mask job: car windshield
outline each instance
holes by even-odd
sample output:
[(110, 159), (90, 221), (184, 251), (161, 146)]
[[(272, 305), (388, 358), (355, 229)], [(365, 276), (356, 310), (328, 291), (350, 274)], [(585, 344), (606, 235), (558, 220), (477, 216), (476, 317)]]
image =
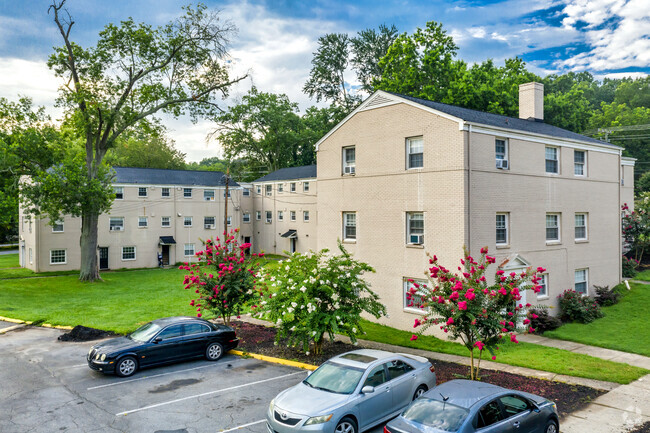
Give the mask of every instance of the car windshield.
[(136, 341), (142, 342), (146, 342), (150, 340), (155, 334), (161, 330), (159, 326), (153, 323), (149, 323), (142, 326), (132, 333), (127, 336)]
[(421, 397), (413, 402), (403, 413), (402, 417), (408, 420), (438, 429), (443, 431), (452, 432), (458, 431), (469, 413), (467, 409), (448, 403)]
[(365, 370), (363, 369), (343, 365), (331, 362), (327, 362), (322, 365), (302, 382), (306, 385), (318, 389), (330, 392), (342, 394), (350, 394), (354, 391), (362, 376)]

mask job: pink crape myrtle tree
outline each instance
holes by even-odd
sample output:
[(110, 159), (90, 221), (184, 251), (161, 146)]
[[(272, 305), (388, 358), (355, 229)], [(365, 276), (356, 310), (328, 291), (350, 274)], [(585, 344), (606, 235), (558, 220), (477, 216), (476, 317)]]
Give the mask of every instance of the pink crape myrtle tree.
[[(470, 353), (470, 380), (478, 380), (481, 359), (484, 351), (488, 350), (495, 361), (499, 343), (506, 338), (517, 344), (516, 331), (518, 320), (528, 328), (528, 332), (535, 332), (530, 326), (530, 319), (524, 317), (524, 310), (531, 304), (521, 305), (521, 291), (530, 289), (538, 293), (541, 288), (538, 283), (545, 269), (541, 268), (534, 270), (530, 268), (520, 273), (507, 273), (500, 269), (496, 271), (494, 282), (488, 281), (487, 268), (495, 262), (495, 258), (488, 255), (488, 248), (484, 247), (478, 260), (471, 257), (466, 249), (457, 273), (453, 273), (440, 264), (437, 257), (429, 255), (428, 284), (418, 284), (410, 279), (412, 285), (407, 296), (410, 307), (420, 307), (426, 314), (421, 318), (415, 320), (414, 327), (419, 331), (410, 338), (414, 340), (431, 326), (438, 326), (454, 340), (460, 340)], [(478, 363), (474, 354), (478, 350)]]
[(257, 277), (261, 266), (258, 259), (263, 257), (263, 253), (246, 255), (246, 250), (251, 246), (250, 242), (239, 244), (238, 239), (239, 229), (234, 229), (228, 233), (224, 231), (223, 239), (206, 239), (204, 250), (197, 252), (198, 263), (186, 263), (178, 268), (190, 271), (183, 280), (184, 288), (196, 292), (196, 297), (190, 301), (190, 305), (196, 307), (198, 318), (207, 315), (216, 318), (223, 318), (226, 325), (230, 325), (231, 316), (240, 316), (242, 310), (260, 298), (263, 288), (258, 284)]

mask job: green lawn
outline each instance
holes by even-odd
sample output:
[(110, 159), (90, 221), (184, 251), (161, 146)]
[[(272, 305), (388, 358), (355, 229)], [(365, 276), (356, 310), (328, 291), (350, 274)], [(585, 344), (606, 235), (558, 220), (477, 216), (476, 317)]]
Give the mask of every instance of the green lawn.
[[(608, 361), (593, 357), (544, 346), (526, 343), (513, 344), (509, 342), (502, 345), (497, 352), (497, 362), (567, 375), (626, 384), (650, 373), (650, 371), (625, 364)], [(399, 330), (367, 321), (363, 321), (363, 329), (366, 333), (363, 339), (396, 345), (462, 356), (469, 356), (468, 350), (461, 344), (446, 340), (442, 340), (431, 336), (421, 336), (415, 341), (410, 340), (413, 333)]]
[(15, 253), (17, 254), (12, 254), (0, 255), (0, 268), (20, 267), (19, 266), (19, 254)]
[(650, 308), (650, 285), (638, 283), (630, 283), (631, 291), (624, 290), (624, 295), (618, 304), (602, 309), (606, 316), (589, 324), (569, 323), (553, 331), (546, 332), (544, 336), (560, 339), (573, 341), (590, 345), (650, 356), (650, 335), (647, 324), (647, 319)]
[(633, 279), (636, 280), (646, 281), (650, 281), (650, 269), (649, 269), (638, 273)]

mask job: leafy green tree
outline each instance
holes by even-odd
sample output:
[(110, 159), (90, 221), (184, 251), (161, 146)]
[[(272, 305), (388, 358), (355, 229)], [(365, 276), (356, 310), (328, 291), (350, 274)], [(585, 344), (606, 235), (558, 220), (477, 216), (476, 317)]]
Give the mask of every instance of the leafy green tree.
[(650, 75), (642, 78), (638, 78), (634, 80), (626, 80), (620, 83), (616, 89), (615, 93), (614, 102), (621, 104), (626, 104), (632, 108), (640, 108), (638, 107), (650, 108)]
[[(109, 24), (101, 31), (95, 47), (84, 48), (72, 41), (70, 37), (74, 22), (64, 8), (65, 0), (53, 0), (49, 9), (64, 42), (49, 59), (48, 66), (67, 83), (60, 88), (59, 104), (65, 108), (68, 120), (83, 138), (85, 154), (82, 171), (74, 169), (52, 171), (60, 176), (82, 176), (86, 178), (69, 182), (87, 189), (76, 191), (68, 190), (67, 201), (62, 202), (57, 193), (51, 197), (52, 207), (46, 204), (52, 190), (45, 187), (39, 192), (37, 184), (28, 199), (39, 206), (32, 208), (36, 213), (46, 209), (54, 213), (57, 203), (60, 211), (69, 210), (82, 219), (80, 280), (92, 281), (99, 279), (97, 256), (97, 228), (99, 213), (111, 199), (112, 191), (108, 186), (104, 158), (108, 150), (114, 146), (121, 135), (152, 115), (162, 112), (177, 116), (187, 113), (195, 120), (200, 116), (213, 115), (218, 110), (217, 94), (226, 95), (230, 86), (245, 77), (231, 79), (224, 64), (229, 40), (235, 30), (234, 26), (221, 20), (218, 13), (209, 11), (204, 5), (184, 8), (185, 14), (166, 25), (155, 28), (145, 23), (136, 24), (131, 17), (119, 25)], [(63, 177), (58, 184), (66, 184), (67, 180)], [(75, 157), (66, 162), (76, 162)]]
[(185, 154), (176, 149), (173, 141), (166, 137), (166, 129), (160, 124), (141, 121), (139, 127), (124, 132), (116, 142), (114, 146), (108, 150), (104, 161), (112, 166), (172, 169), (185, 169)]
[(351, 60), (351, 64), (356, 72), (357, 78), (361, 85), (361, 89), (367, 92), (371, 92), (374, 90), (372, 84), (381, 77), (382, 73), (379, 63), (398, 36), (398, 31), (395, 25), (388, 26), (382, 23), (377, 30), (371, 28), (360, 31), (356, 36), (350, 39), (352, 56)]
[(370, 265), (353, 259), (339, 241), (340, 255), (330, 255), (326, 249), (316, 253), (312, 252), (304, 254), (294, 253), (266, 276), (260, 276), (259, 281), (266, 283), (272, 294), (264, 298), (258, 307), (258, 313), (277, 323), (276, 343), (286, 337), (290, 346), (299, 346), (309, 354), (310, 345), (313, 341), (313, 354), (319, 356), (326, 333), (332, 341), (336, 333), (346, 335), (354, 342), (363, 333), (361, 314), (365, 312), (378, 318), (386, 314), (386, 310), (363, 277), (365, 273), (375, 271)]

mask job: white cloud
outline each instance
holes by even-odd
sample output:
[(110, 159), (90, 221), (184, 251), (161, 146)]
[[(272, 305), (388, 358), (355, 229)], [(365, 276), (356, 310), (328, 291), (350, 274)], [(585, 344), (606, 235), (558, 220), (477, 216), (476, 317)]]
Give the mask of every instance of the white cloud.
[(557, 66), (571, 70), (590, 70), (599, 71), (632, 67), (648, 67), (650, 63), (650, 3), (646, 0), (630, 0), (626, 2), (622, 0), (576, 0), (566, 6), (563, 11), (567, 16), (563, 21), (563, 26), (570, 29), (575, 28), (582, 23), (586, 24), (582, 31), (584, 43), (591, 47), (591, 50), (561, 61), (557, 62)]
[(486, 37), (487, 33), (485, 29), (482, 27), (474, 27), (467, 30), (472, 37), (481, 39)]
[(32, 98), (35, 105), (40, 106), (45, 106), (49, 114), (55, 117), (61, 115), (62, 111), (54, 107), (56, 96), (57, 98), (57, 90), (62, 83), (47, 66), (45, 60), (40, 61), (36, 61), (14, 58), (0, 58), (0, 95), (10, 100), (16, 100), (19, 96), (27, 96)]
[[(602, 78), (618, 79), (625, 78), (633, 78), (631, 79), (643, 78), (647, 76), (649, 74), (642, 72), (619, 72), (615, 73), (609, 73), (602, 76)], [(600, 75), (595, 78), (601, 79)]]

